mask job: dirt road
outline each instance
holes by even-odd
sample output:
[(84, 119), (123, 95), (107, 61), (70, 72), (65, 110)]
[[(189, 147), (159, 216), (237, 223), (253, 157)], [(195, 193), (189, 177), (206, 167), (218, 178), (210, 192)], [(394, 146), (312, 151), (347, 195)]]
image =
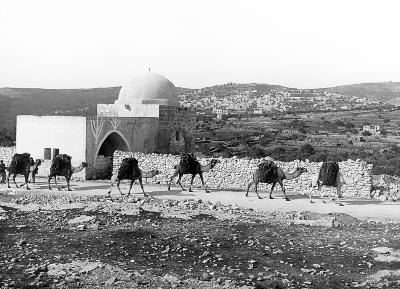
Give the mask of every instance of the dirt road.
[[(168, 191), (166, 186), (144, 184), (145, 190), (149, 195), (162, 199), (173, 199), (177, 200), (192, 199), (200, 199), (214, 203), (219, 202), (223, 204), (228, 204), (237, 205), (244, 208), (251, 208), (255, 210), (271, 212), (272, 211), (308, 211), (320, 213), (345, 213), (363, 220), (374, 220), (400, 222), (400, 202), (370, 200), (359, 198), (344, 198), (343, 201), (344, 206), (340, 207), (330, 199), (325, 205), (316, 195), (313, 199), (315, 203), (310, 203), (308, 196), (292, 193), (288, 193), (291, 201), (286, 202), (280, 189), (274, 193), (275, 199), (270, 200), (266, 191), (260, 193), (265, 198), (260, 201), (252, 190), (249, 194), (249, 197), (245, 198), (245, 191), (211, 190), (211, 193), (205, 193), (203, 189), (195, 188), (193, 192), (183, 191), (178, 187), (171, 187), (171, 191)], [(79, 195), (94, 196), (105, 196), (109, 190), (109, 186), (110, 182), (102, 181), (88, 181), (84, 182), (72, 182), (71, 187), (73, 191), (68, 193)], [(38, 185), (30, 185), (33, 191), (38, 190), (51, 193), (58, 193), (54, 186), (53, 191), (47, 191), (47, 184), (45, 180), (39, 180)], [(131, 193), (135, 195), (141, 195), (141, 189), (138, 184), (134, 184)], [(125, 194), (128, 190), (128, 184), (121, 184), (121, 189)], [(115, 186), (112, 191), (112, 196), (119, 196), (120, 194)], [(7, 190), (5, 185), (0, 185), (0, 191)], [(65, 194), (65, 191), (59, 194)]]

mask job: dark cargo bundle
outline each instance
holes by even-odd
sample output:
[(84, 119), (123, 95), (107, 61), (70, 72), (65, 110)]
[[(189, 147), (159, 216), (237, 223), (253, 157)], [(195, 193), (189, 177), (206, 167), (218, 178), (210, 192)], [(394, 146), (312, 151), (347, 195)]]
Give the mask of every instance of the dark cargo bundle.
[(131, 179), (132, 175), (131, 175), (133, 171), (134, 178), (135, 177), (139, 177), (137, 176), (139, 173), (138, 166), (138, 162), (136, 158), (132, 157), (130, 158), (126, 158), (122, 160), (121, 165), (118, 171), (118, 176), (117, 174), (118, 179)]
[(34, 165), (34, 162), (29, 153), (25, 153), (21, 154), (14, 154), (14, 155), (11, 161), (10, 166), (11, 170), (16, 172), (20, 172), (24, 171), (26, 167), (26, 163), (29, 163), (30, 165)]
[(321, 167), (319, 174), (319, 181), (323, 184), (321, 185), (331, 186), (335, 186), (336, 184), (336, 180), (339, 170), (339, 166), (337, 162), (334, 162), (330, 161), (328, 162), (324, 162)]
[(58, 154), (53, 160), (50, 170), (52, 174), (56, 175), (60, 175), (62, 170), (66, 168), (70, 168), (71, 166), (71, 156), (70, 156), (66, 154)]
[(183, 171), (186, 171), (190, 173), (194, 173), (196, 172), (196, 168), (199, 162), (197, 160), (195, 156), (191, 153), (186, 153), (186, 152), (181, 154), (181, 158), (180, 165)]
[(273, 161), (267, 160), (258, 165), (258, 167), (260, 179), (259, 181), (263, 183), (271, 183), (274, 178), (277, 168), (276, 164)]

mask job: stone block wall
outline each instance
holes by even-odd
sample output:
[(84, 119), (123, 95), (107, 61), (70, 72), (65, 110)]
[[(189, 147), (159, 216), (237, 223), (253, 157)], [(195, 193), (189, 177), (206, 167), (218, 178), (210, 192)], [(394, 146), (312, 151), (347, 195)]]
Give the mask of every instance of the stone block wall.
[(2, 159), (7, 167), (10, 163), (12, 158), (15, 153), (15, 147), (0, 147), (0, 159), (1, 161)]
[[(251, 181), (253, 173), (262, 159), (241, 159), (234, 157), (230, 158), (218, 158), (221, 162), (212, 170), (204, 174), (205, 181), (208, 188), (217, 189), (246, 190), (249, 182)], [(166, 185), (174, 171), (174, 166), (180, 162), (180, 156), (167, 154), (149, 154), (115, 151), (113, 161), (113, 175), (115, 175), (120, 165), (123, 158), (133, 156), (138, 159), (140, 168), (144, 171), (148, 171), (153, 169), (157, 169), (162, 173), (147, 181), (151, 183)], [(353, 184), (343, 186), (343, 195), (353, 196), (357, 195), (365, 197), (369, 197), (372, 180), (372, 165), (360, 160), (355, 161), (350, 160), (339, 163), (340, 170), (345, 177), (358, 180)], [(277, 165), (287, 171), (291, 172), (297, 167), (302, 167), (306, 168), (308, 172), (293, 180), (285, 180), (284, 185), (288, 193), (308, 194), (311, 189), (311, 178), (318, 173), (322, 163), (314, 163), (296, 160), (291, 162), (284, 162), (276, 161)], [(190, 182), (190, 175), (184, 175), (182, 178), (182, 184), (187, 187)], [(269, 184), (259, 184), (259, 190), (271, 189)], [(200, 158), (199, 160), (202, 165), (206, 165), (210, 160), (210, 158)], [(200, 178), (197, 176), (193, 184), (197, 187), (201, 186)], [(324, 186), (323, 190), (333, 190)], [(281, 191), (279, 187), (274, 190)], [(254, 191), (254, 185), (250, 188)], [(176, 182), (177, 178), (175, 178), (174, 183)]]

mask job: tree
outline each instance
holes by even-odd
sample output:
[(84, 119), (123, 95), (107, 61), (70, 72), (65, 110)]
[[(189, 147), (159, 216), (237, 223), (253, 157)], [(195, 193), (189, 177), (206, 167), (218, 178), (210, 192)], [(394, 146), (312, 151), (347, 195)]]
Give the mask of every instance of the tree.
[(313, 146), (311, 144), (307, 143), (303, 145), (302, 146), (300, 150), (302, 154), (311, 155), (315, 154), (315, 150)]

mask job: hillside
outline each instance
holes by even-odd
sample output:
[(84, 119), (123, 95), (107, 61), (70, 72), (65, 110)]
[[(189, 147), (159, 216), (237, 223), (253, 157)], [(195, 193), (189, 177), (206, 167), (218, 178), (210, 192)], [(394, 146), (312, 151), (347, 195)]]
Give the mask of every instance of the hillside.
[[(96, 114), (96, 107), (98, 103), (113, 103), (117, 98), (119, 93), (120, 87), (110, 87), (106, 88), (76, 89), (51, 89), (29, 88), (0, 88), (0, 145), (12, 145), (15, 137), (16, 116), (22, 114), (45, 115), (72, 115), (83, 116)], [(183, 93), (190, 89), (177, 87), (178, 93)]]
[(371, 100), (382, 101), (394, 104), (400, 105), (400, 82), (380, 82), (378, 83), (365, 83), (346, 85), (339, 86), (328, 88), (327, 89), (346, 95), (353, 95), (361, 97), (366, 97)]
[[(104, 88), (78, 89), (51, 89), (29, 88), (0, 88), (0, 145), (11, 145), (15, 138), (15, 134), (16, 116), (22, 114), (47, 115), (72, 115), (83, 116), (96, 114), (96, 107), (98, 103), (112, 103), (117, 99), (120, 87), (108, 87)], [(353, 95), (400, 105), (400, 82), (385, 82), (383, 83), (367, 83), (338, 86), (324, 89), (337, 92), (346, 95)], [(249, 84), (244, 84), (226, 83), (228, 84), (218, 85), (197, 90), (196, 95), (208, 95), (215, 93), (215, 96), (219, 97), (227, 95), (233, 95), (245, 90), (255, 90), (257, 95), (263, 95), (275, 89), (289, 89), (278, 85), (260, 84), (253, 83)], [(192, 89), (177, 87), (178, 93), (183, 94)], [(196, 96), (188, 96), (189, 101), (195, 100)]]

